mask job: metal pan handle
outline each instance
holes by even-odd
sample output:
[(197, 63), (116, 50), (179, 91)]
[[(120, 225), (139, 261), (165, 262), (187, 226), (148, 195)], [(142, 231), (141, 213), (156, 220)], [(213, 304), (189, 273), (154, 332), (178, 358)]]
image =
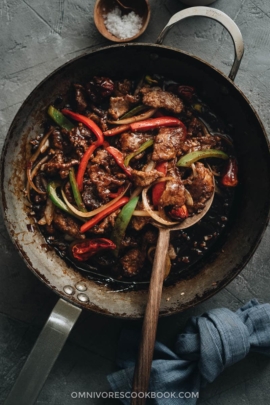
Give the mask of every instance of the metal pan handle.
[(231, 70), (229, 74), (229, 78), (233, 81), (235, 78), (239, 68), (244, 52), (244, 45), (242, 35), (238, 27), (232, 19), (227, 15), (221, 11), (213, 8), (205, 7), (190, 7), (179, 12), (173, 15), (169, 21), (160, 34), (156, 42), (158, 44), (162, 44), (164, 38), (168, 32), (175, 24), (184, 19), (191, 17), (197, 16), (201, 16), (209, 18), (215, 20), (225, 27), (229, 33), (234, 43), (235, 55), (234, 61)]
[(25, 405), (30, 405), (34, 404), (48, 376), (66, 341), (82, 310), (79, 308), (61, 299), (60, 298), (50, 315), (22, 369), (4, 405), (12, 405), (16, 404)]

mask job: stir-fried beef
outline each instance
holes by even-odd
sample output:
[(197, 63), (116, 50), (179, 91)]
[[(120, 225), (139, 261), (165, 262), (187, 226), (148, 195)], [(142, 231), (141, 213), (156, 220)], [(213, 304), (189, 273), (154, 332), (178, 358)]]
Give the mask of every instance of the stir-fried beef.
[(154, 146), (154, 150), (152, 156), (152, 160), (156, 161), (165, 160), (169, 160), (173, 159), (178, 156), (182, 145), (185, 138), (185, 134), (182, 127), (170, 128), (160, 128), (158, 135), (155, 138)]
[(178, 97), (173, 94), (169, 92), (165, 91), (158, 87), (148, 88), (150, 87), (145, 87), (140, 90), (140, 92), (143, 96), (143, 104), (156, 108), (163, 108), (176, 114), (181, 112), (184, 106), (182, 101)]
[(89, 98), (94, 104), (99, 103), (105, 98), (107, 98), (112, 95), (112, 94), (114, 90), (114, 84), (112, 80), (106, 77), (99, 77), (95, 76), (90, 82), (86, 84), (86, 91)]
[(198, 162), (195, 165), (195, 170), (196, 176), (192, 175), (190, 178), (185, 181), (185, 185), (188, 190), (192, 196), (194, 203), (193, 210), (201, 209), (204, 207), (205, 203), (211, 196), (214, 190), (213, 177), (209, 169), (205, 167), (202, 163)]
[(91, 163), (97, 164), (104, 167), (108, 173), (109, 171), (110, 173), (110, 164), (111, 166), (114, 162), (113, 158), (111, 156), (106, 150), (102, 148), (103, 149), (98, 149), (95, 156), (91, 159)]
[[(100, 200), (96, 194), (96, 188), (92, 183), (91, 181), (84, 183), (84, 189), (82, 193), (82, 199), (87, 209), (92, 210), (93, 210), (101, 206), (102, 204)], [(89, 183), (91, 184), (86, 184)]]
[(58, 173), (59, 173), (61, 178), (63, 179), (67, 177), (68, 177), (69, 172), (69, 168), (71, 167), (79, 164), (79, 161), (76, 159), (72, 159), (68, 161), (64, 161), (63, 153), (64, 152), (60, 150), (56, 150), (54, 154), (52, 159), (48, 162), (43, 164), (42, 166), (42, 170), (46, 172), (50, 175), (54, 175)]
[(108, 201), (108, 198), (110, 193), (113, 186), (117, 186), (119, 187), (123, 185), (125, 181), (125, 179), (119, 179), (112, 175), (106, 172), (97, 164), (92, 164), (94, 165), (90, 165), (88, 169), (88, 173), (90, 180), (96, 187), (98, 195), (103, 201)]
[(130, 80), (126, 79), (122, 80), (124, 81), (116, 81), (115, 83), (114, 90), (114, 94), (116, 97), (120, 97), (125, 95), (129, 93), (130, 93), (131, 89), (131, 84), (132, 84)]
[(133, 277), (138, 274), (142, 267), (143, 267), (145, 258), (145, 254), (140, 250), (135, 248), (130, 250), (122, 257), (120, 261), (122, 265), (123, 269), (123, 275), (127, 277)]
[(137, 98), (131, 95), (127, 94), (128, 95), (117, 97), (111, 97), (110, 100), (110, 108), (108, 112), (111, 116), (113, 119), (117, 119), (127, 112), (131, 107), (134, 104), (138, 102)]
[(55, 228), (64, 233), (74, 238), (75, 239), (84, 239), (85, 235), (80, 233), (80, 226), (76, 221), (76, 220), (58, 210), (56, 210), (54, 214), (53, 221)]
[(75, 97), (77, 108), (77, 109), (79, 112), (83, 112), (87, 107), (86, 95), (85, 90), (83, 86), (79, 84), (74, 84), (75, 93)]
[(148, 186), (154, 182), (156, 180), (164, 176), (164, 174), (156, 170), (155, 169), (147, 172), (143, 171), (139, 171), (134, 169), (133, 171), (132, 169), (132, 179), (135, 185), (144, 187)]
[(121, 150), (126, 153), (131, 153), (135, 151), (145, 142), (150, 139), (152, 139), (152, 135), (142, 134), (127, 133), (129, 132), (121, 134), (119, 142), (120, 144)]
[(187, 135), (193, 137), (193, 136), (195, 137), (202, 136), (204, 133), (203, 126), (202, 122), (198, 119), (194, 117), (190, 120), (190, 121), (187, 127)]
[(58, 129), (55, 129), (52, 134), (52, 139), (53, 147), (56, 149), (63, 150), (64, 148), (63, 141), (63, 137), (61, 133)]
[(160, 201), (160, 206), (163, 207), (171, 205), (179, 206), (180, 207), (185, 204), (186, 198), (185, 192), (185, 188), (181, 179), (174, 179), (166, 182), (166, 186), (164, 191), (161, 196)]
[(80, 125), (71, 130), (69, 133), (69, 139), (75, 151), (79, 158), (83, 158), (82, 157), (88, 148), (90, 144), (90, 142), (95, 139), (87, 129)]

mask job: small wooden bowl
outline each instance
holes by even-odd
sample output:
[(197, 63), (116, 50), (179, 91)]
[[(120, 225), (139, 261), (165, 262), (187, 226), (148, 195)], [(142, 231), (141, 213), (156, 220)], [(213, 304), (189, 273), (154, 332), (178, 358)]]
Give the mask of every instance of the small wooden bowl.
[(148, 25), (150, 18), (150, 8), (148, 0), (134, 0), (134, 5), (135, 13), (141, 17), (142, 17), (142, 27), (138, 33), (132, 37), (123, 39), (117, 37), (109, 32), (104, 23), (104, 15), (105, 15), (114, 9), (118, 6), (122, 10), (123, 14), (127, 14), (132, 10), (126, 10), (122, 9), (115, 0), (97, 0), (95, 4), (94, 11), (94, 20), (96, 27), (101, 34), (106, 38), (114, 42), (129, 42), (139, 37), (144, 32)]

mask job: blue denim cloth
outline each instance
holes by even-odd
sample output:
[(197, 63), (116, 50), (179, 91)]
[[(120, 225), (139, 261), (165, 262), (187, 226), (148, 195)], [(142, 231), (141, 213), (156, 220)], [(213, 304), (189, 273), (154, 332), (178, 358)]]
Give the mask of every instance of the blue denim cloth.
[[(192, 317), (188, 322), (184, 330), (177, 338), (174, 352), (159, 342), (156, 343), (150, 381), (148, 398), (146, 403), (150, 405), (192, 405), (196, 404), (200, 388), (212, 381), (227, 367), (241, 360), (251, 351), (270, 355), (270, 304), (259, 304), (257, 300), (253, 299), (235, 313), (225, 308), (213, 309), (198, 317)], [(140, 336), (132, 331), (124, 331), (119, 341), (118, 365), (121, 370), (109, 375), (108, 380), (114, 392), (131, 392), (135, 360), (137, 355)], [(130, 404), (130, 399), (126, 398), (119, 399), (126, 405)], [(161, 393), (159, 399), (156, 393)]]

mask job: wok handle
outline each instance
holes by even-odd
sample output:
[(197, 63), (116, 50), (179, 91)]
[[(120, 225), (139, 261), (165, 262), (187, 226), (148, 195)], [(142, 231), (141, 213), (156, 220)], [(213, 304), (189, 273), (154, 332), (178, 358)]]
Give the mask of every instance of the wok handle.
[(173, 15), (169, 21), (160, 34), (156, 42), (158, 44), (162, 44), (164, 38), (168, 32), (175, 24), (184, 19), (191, 17), (197, 16), (201, 16), (209, 18), (215, 20), (221, 24), (226, 28), (230, 35), (232, 39), (234, 44), (235, 56), (234, 60), (233, 65), (229, 74), (229, 78), (233, 81), (235, 78), (239, 68), (244, 52), (244, 47), (243, 38), (241, 33), (238, 27), (232, 19), (227, 15), (223, 12), (217, 9), (206, 7), (190, 7), (179, 12)]
[(29, 405), (34, 404), (48, 376), (66, 341), (82, 310), (79, 308), (61, 299), (59, 299), (50, 315), (22, 369), (4, 405), (12, 405), (16, 404), (25, 405)]
[[(160, 228), (156, 249), (149, 288), (148, 299), (143, 324), (140, 344), (133, 379), (133, 384), (132, 391), (146, 393), (148, 390), (152, 362), (159, 314), (163, 283), (166, 254), (168, 250), (170, 234), (170, 229)], [(131, 399), (131, 405), (143, 405), (146, 399), (138, 396)]]

